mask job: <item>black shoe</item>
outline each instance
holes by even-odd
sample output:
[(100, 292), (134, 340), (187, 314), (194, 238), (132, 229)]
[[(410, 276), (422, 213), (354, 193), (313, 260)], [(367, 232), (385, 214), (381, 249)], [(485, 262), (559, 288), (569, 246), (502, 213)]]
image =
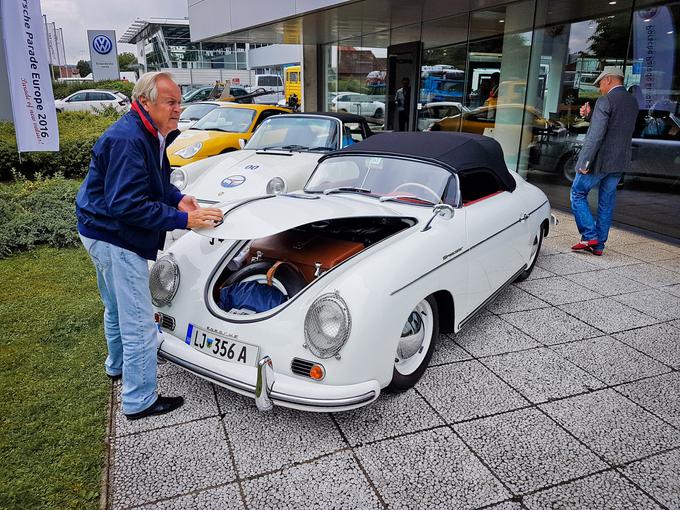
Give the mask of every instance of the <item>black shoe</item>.
[(106, 373), (107, 377), (114, 382), (122, 379), (122, 374), (113, 375)]
[(135, 420), (150, 416), (164, 414), (172, 411), (182, 406), (184, 402), (183, 397), (168, 397), (158, 396), (157, 400), (151, 406), (144, 410), (137, 413), (129, 414), (124, 414), (128, 420)]

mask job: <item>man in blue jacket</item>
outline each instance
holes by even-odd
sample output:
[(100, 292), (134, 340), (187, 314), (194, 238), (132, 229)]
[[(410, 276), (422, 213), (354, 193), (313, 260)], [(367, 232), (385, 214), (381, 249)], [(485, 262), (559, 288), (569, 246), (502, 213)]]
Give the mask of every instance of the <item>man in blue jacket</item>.
[(107, 375), (113, 379), (122, 378), (122, 411), (129, 420), (170, 412), (183, 404), (183, 398), (158, 396), (156, 392), (157, 350), (157, 334), (148, 282), (149, 277), (148, 260), (154, 260), (163, 245), (166, 231), (187, 228), (212, 227), (223, 218), (221, 211), (215, 208), (199, 208), (194, 197), (182, 195), (170, 182), (170, 165), (164, 149), (177, 137), (181, 97), (180, 90), (168, 73), (144, 74), (133, 88), (131, 110), (118, 120), (99, 139), (94, 146), (88, 173), (77, 195), (76, 204), (77, 224), (81, 239), (95, 266), (100, 294), (105, 307), (104, 322), (108, 351), (105, 367)]

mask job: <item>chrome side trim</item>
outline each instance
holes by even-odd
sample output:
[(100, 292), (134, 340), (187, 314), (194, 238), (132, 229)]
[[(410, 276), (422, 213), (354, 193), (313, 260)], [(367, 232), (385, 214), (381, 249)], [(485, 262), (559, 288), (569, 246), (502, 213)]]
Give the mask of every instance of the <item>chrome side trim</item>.
[(465, 318), (461, 321), (459, 325), (459, 329), (461, 328), (468, 322), (479, 312), (487, 305), (492, 301), (522, 273), (527, 267), (525, 263), (524, 266), (518, 271), (508, 280), (503, 284), (488, 298), (482, 303)]
[[(376, 392), (372, 390), (363, 394), (354, 396), (337, 399), (316, 399), (283, 393), (272, 390), (269, 395), (273, 401), (284, 402), (311, 407), (325, 408), (342, 407), (361, 404), (370, 401), (376, 397)], [(236, 388), (249, 393), (251, 398), (255, 398), (255, 386), (230, 378), (226, 377), (184, 360), (166, 352), (159, 350), (157, 355), (189, 371), (220, 383), (227, 387)]]

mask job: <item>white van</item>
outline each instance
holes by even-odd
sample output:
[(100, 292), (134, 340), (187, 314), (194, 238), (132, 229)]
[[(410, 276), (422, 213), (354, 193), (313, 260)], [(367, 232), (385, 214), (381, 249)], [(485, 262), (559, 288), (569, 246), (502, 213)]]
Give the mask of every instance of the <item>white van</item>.
[(249, 87), (246, 87), (249, 92), (253, 92), (257, 89), (263, 88), (269, 91), (273, 91), (273, 93), (256, 97), (252, 100), (256, 103), (265, 104), (277, 104), (282, 99), (284, 99), (284, 85), (281, 76), (274, 74), (263, 74), (254, 76)]

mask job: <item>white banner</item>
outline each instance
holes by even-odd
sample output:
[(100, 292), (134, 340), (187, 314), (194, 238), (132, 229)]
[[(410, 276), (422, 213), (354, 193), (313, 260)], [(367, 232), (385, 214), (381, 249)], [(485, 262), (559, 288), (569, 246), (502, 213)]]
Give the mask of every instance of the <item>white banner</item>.
[(1, 1), (4, 37), (7, 65), (7, 70), (18, 150), (22, 152), (59, 150), (59, 136), (53, 92), (51, 83), (46, 38), (39, 0)]
[(120, 78), (118, 63), (118, 58), (116, 42), (115, 31), (107, 30), (87, 30), (89, 50), (90, 48), (91, 65), (94, 81), (109, 80), (119, 80)]

